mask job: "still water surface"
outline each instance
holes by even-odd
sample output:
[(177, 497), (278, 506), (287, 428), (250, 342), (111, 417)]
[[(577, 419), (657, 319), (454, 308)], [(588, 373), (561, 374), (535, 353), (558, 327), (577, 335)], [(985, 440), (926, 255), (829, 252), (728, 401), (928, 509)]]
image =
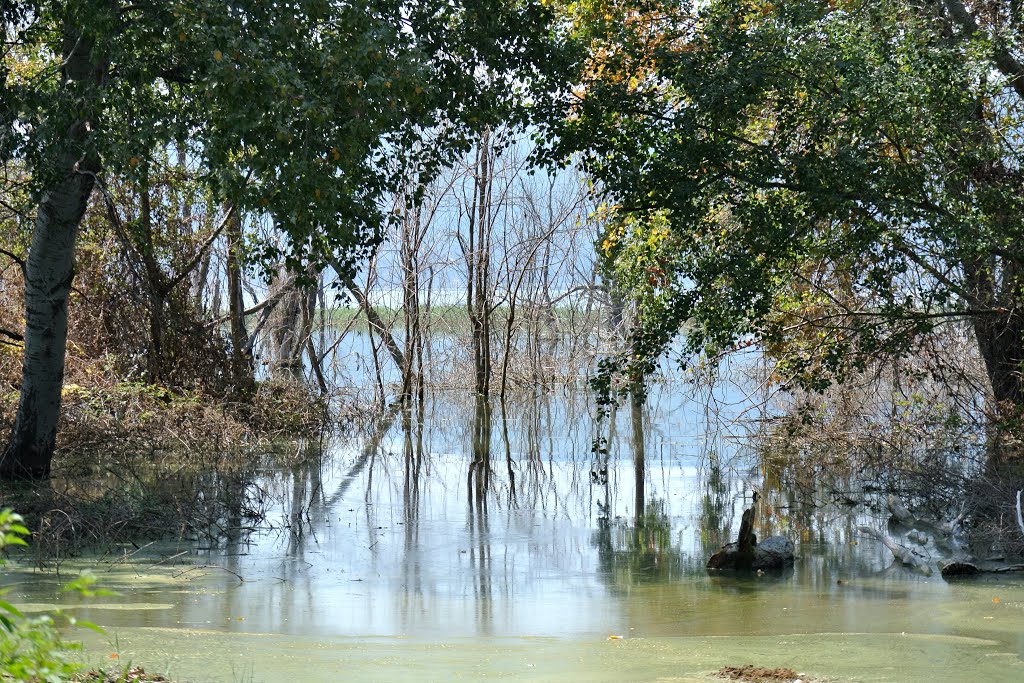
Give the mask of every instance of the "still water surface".
[[(785, 489), (777, 474), (720, 425), (749, 406), (749, 396), (726, 385), (711, 401), (679, 383), (657, 385), (645, 407), (620, 409), (611, 425), (597, 426), (585, 392), (568, 391), (529, 397), (489, 411), (457, 392), (436, 395), (420, 419), (399, 415), (380, 433), (332, 445), (320, 462), (263, 475), (253, 490), (269, 503), (269, 531), (230, 531), (220, 544), (161, 543), (123, 563), (115, 558), (63, 564), (62, 571), (91, 566), (120, 596), (85, 600), (59, 593), (61, 578), (15, 565), (5, 576), (16, 602), (31, 610), (59, 605), (108, 629), (108, 639), (85, 638), (89, 661), (135, 661), (184, 681), (405, 681), (487, 680), (570, 681), (709, 681), (722, 665), (788, 666), (819, 681), (1024, 681), (1024, 585), (1007, 577), (950, 583), (893, 566), (888, 551), (854, 532), (858, 524), (884, 525), (884, 519), (865, 506), (837, 507), (823, 481)], [(734, 535), (754, 490), (762, 491), (759, 534), (785, 533), (797, 543), (798, 561), (790, 573), (757, 577), (709, 576), (702, 568), (709, 553)], [(607, 438), (608, 456), (595, 456), (590, 447), (598, 435)], [(245, 526), (242, 510), (226, 527)]]

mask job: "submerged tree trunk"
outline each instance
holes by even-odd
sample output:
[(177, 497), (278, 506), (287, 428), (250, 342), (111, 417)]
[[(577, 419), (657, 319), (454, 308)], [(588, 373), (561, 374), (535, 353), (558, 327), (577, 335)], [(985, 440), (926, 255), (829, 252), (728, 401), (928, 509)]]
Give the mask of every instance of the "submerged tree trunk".
[(469, 213), (468, 246), (465, 256), (467, 263), (467, 279), (466, 306), (471, 325), (476, 394), (489, 396), (491, 374), (490, 331), (491, 314), (490, 275), (493, 177), (492, 172), (492, 149), (489, 130), (485, 130), (480, 139), (474, 169), (474, 194)]
[[(53, 180), (42, 194), (25, 271), (25, 335), (22, 383), (17, 413), (9, 441), (0, 459), (0, 476), (7, 478), (45, 478), (50, 471), (60, 413), (68, 328), (68, 300), (74, 272), (73, 263), (78, 229), (87, 207), (98, 167), (94, 155), (88, 152), (89, 122), (80, 118), (71, 124), (66, 136), (53, 149)], [(103, 68), (91, 59), (93, 42), (66, 27), (61, 96), (76, 97), (81, 110), (88, 110), (102, 77)]]

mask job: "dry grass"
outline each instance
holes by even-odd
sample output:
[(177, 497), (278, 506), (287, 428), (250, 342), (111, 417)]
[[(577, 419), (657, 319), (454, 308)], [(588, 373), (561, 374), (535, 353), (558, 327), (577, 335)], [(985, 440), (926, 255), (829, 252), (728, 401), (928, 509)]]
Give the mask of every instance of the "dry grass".
[[(11, 507), (24, 515), (33, 531), (33, 547), (38, 563), (57, 562), (86, 548), (102, 551), (116, 544), (130, 544), (170, 535), (193, 538), (223, 535), (239, 524), (262, 525), (269, 502), (255, 482), (259, 471), (291, 466), (319, 455), (321, 437), (348, 426), (327, 418), (327, 409), (300, 385), (288, 383), (259, 384), (247, 402), (219, 402), (204, 395), (170, 391), (166, 388), (114, 380), (111, 373), (94, 373), (88, 386), (72, 383), (65, 387), (62, 425), (50, 480), (37, 485), (5, 486), (0, 492), (0, 507)], [(0, 396), (0, 430), (9, 431), (16, 405), (17, 394)], [(350, 425), (358, 418), (353, 409), (347, 417)]]

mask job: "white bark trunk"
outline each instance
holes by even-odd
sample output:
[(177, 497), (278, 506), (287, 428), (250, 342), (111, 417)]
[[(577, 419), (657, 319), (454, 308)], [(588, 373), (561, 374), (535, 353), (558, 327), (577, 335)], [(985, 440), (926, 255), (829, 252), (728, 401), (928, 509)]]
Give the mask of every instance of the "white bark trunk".
[[(73, 276), (73, 263), (78, 230), (94, 185), (98, 165), (87, 144), (92, 133), (87, 119), (79, 118), (70, 124), (64, 137), (50, 143), (50, 166), (40, 169), (42, 177), (51, 178), (41, 197), (25, 275), (25, 340), (22, 383), (18, 409), (9, 442), (0, 457), (0, 478), (43, 478), (49, 475), (59, 421), (68, 329), (67, 305)], [(68, 100), (67, 105), (80, 112), (90, 111), (104, 82), (105, 67), (92, 56), (93, 41), (72, 26), (65, 25), (60, 96)]]
[(45, 192), (40, 203), (33, 238), (26, 265), (25, 300), (25, 339), (22, 384), (18, 409), (10, 440), (0, 462), (0, 474), (22, 478), (40, 478), (48, 475), (55, 442), (60, 411), (68, 327), (67, 306), (73, 274), (73, 261), (78, 228), (94, 184), (94, 175), (78, 172), (70, 156), (64, 163), (70, 171), (67, 177)]

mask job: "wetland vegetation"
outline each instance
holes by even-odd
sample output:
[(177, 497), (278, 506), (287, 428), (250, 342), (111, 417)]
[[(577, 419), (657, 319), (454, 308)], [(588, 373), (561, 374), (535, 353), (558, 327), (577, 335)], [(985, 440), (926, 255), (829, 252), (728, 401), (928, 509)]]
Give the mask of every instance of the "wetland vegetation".
[[(469, 680), (692, 681), (1013, 681), (1024, 675), (1024, 433), (1024, 255), (1021, 129), (1024, 82), (1021, 9), (1014, 0), (413, 1), (145, 2), (18, 0), (0, 5), (5, 35), (0, 77), (0, 551), (0, 681)], [(738, 570), (708, 559), (737, 537)], [(786, 549), (781, 569), (756, 563), (769, 547)]]

